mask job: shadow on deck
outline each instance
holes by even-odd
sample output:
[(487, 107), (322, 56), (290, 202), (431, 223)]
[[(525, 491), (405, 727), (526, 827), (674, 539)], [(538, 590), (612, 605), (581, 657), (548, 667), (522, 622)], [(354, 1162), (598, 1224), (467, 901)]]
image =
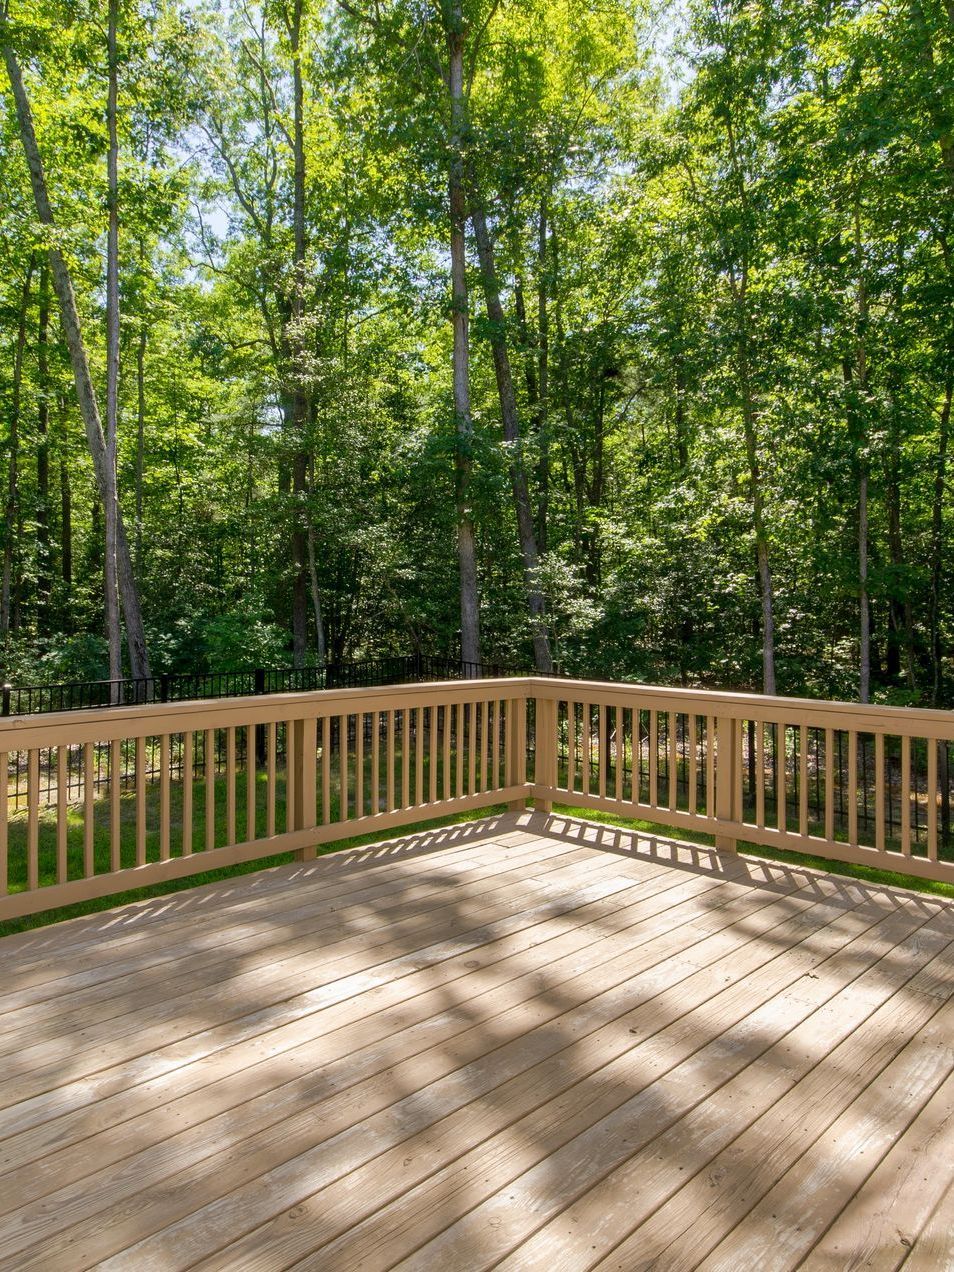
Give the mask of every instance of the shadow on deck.
[(940, 899), (560, 817), (529, 813), (486, 818), (194, 889), (1, 941), (0, 1262), (14, 1268), (437, 1268), (740, 1268), (948, 1267), (954, 1259), (954, 1015), (951, 1004), (954, 907)]

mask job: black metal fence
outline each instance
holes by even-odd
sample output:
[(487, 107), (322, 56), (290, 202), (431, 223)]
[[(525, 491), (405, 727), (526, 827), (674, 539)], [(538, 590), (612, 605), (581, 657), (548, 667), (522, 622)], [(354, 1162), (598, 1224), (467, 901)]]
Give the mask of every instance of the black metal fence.
[(0, 716), (25, 715), (94, 708), (225, 698), (283, 692), (302, 692), (341, 688), (368, 688), (380, 685), (456, 679), (475, 679), (525, 674), (519, 670), (493, 662), (473, 663), (427, 653), (356, 661), (345, 661), (318, 667), (255, 668), (237, 672), (165, 674), (151, 678), (73, 682), (46, 685), (18, 686), (3, 684)]

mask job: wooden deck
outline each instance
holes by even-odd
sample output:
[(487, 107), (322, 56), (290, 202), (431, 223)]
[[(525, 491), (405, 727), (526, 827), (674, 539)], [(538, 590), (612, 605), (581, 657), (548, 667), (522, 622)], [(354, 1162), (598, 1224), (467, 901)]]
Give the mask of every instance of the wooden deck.
[(6, 1269), (323, 1269), (731, 1269), (954, 1268), (954, 907), (920, 896), (538, 814), (512, 814), (250, 876), (0, 941), (2, 1085), (0, 1107), (0, 1266)]

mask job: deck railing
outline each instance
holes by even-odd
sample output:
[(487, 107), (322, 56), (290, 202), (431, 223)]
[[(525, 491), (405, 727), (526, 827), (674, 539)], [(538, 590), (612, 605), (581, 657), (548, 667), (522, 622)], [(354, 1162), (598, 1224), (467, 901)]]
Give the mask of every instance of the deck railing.
[(14, 717), (0, 723), (0, 855), (0, 920), (288, 851), (308, 859), (321, 844), (498, 804), (567, 804), (715, 836), (717, 848), (733, 852), (740, 840), (954, 883), (954, 851), (950, 831), (950, 766), (954, 719), (949, 713), (530, 677), (336, 690)]

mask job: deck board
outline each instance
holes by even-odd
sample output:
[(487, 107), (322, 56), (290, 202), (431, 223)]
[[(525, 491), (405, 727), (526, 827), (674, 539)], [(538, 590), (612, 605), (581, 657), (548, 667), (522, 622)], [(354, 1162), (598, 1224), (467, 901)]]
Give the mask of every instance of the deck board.
[(542, 814), (513, 814), (356, 849), (0, 941), (0, 1063), (0, 1264), (18, 1268), (413, 1268), (765, 1268), (954, 1266), (954, 1242), (939, 1228), (954, 1177), (954, 906), (934, 898)]

